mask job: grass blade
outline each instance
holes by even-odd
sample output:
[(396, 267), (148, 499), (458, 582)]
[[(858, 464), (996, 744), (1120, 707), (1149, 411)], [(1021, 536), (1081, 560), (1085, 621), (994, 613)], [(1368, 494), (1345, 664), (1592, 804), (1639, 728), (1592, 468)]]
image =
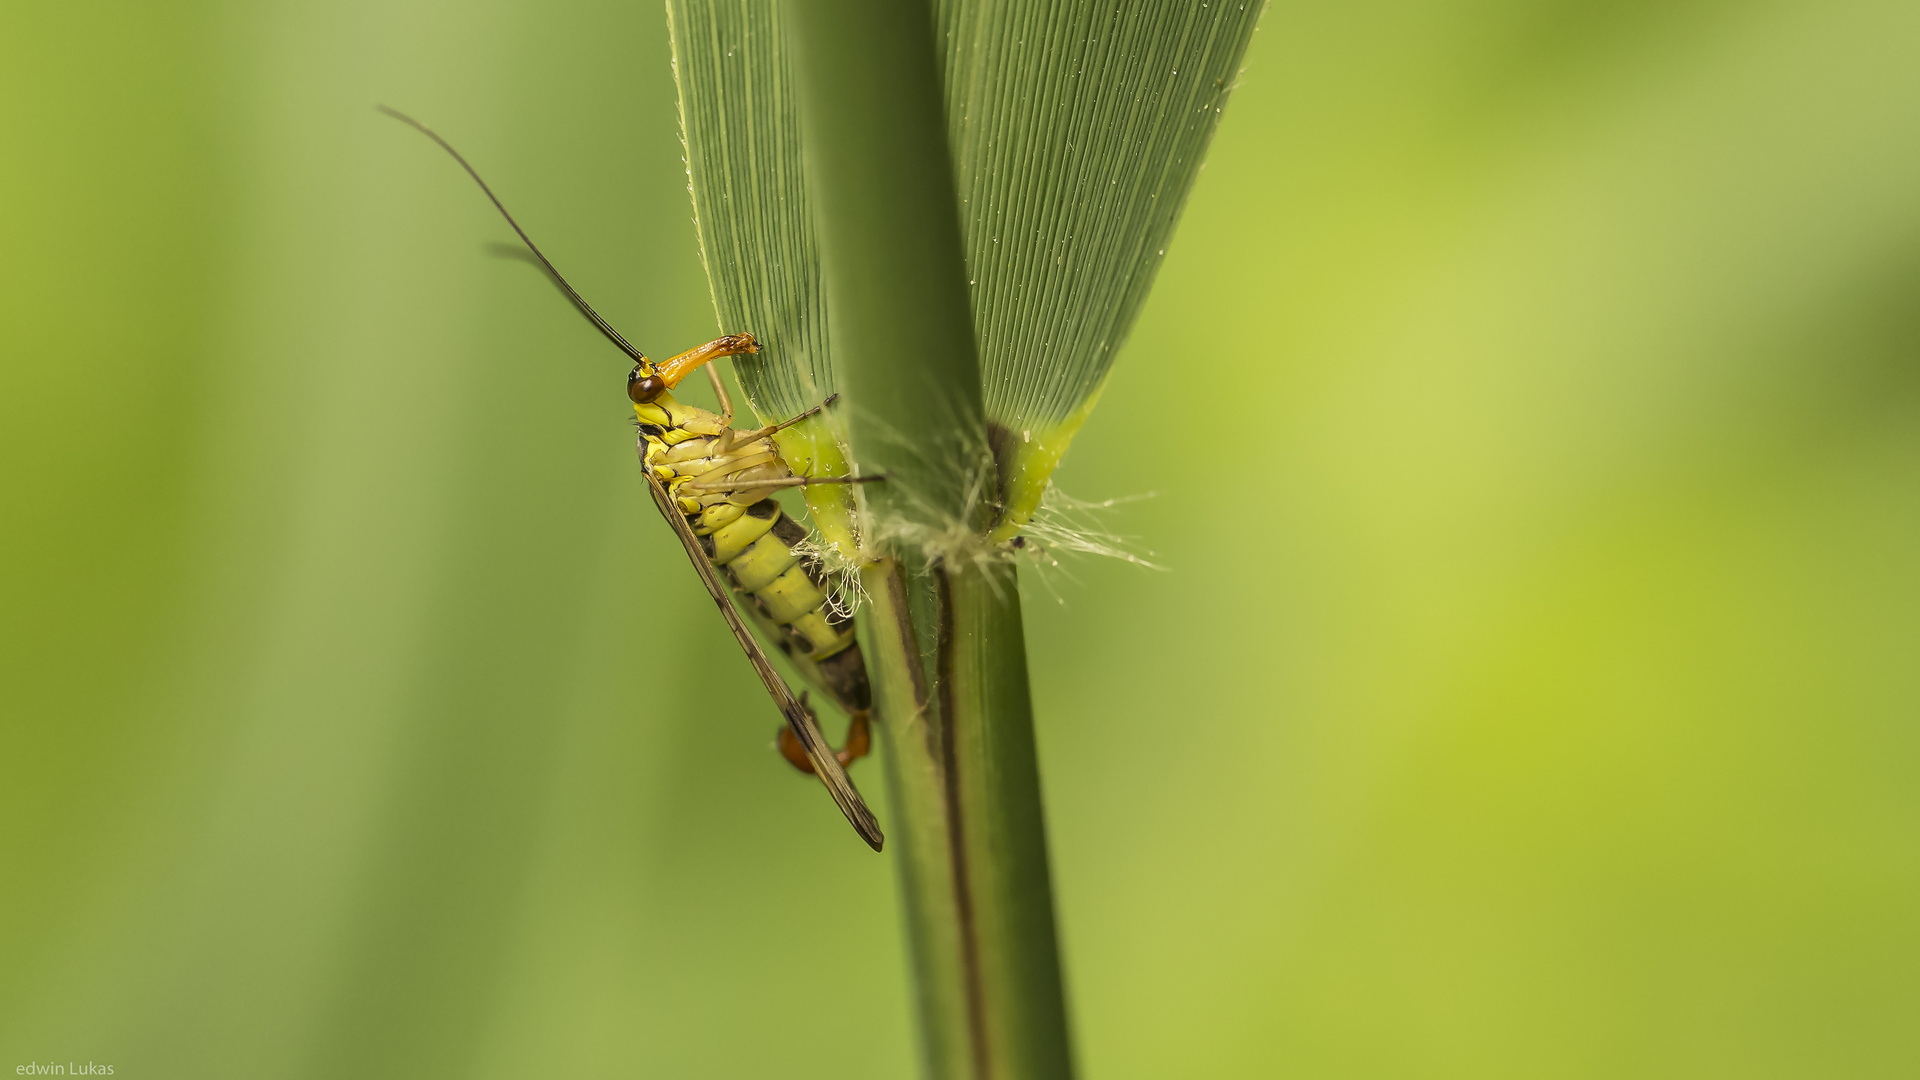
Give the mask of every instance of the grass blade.
[(1006, 486), (1005, 537), (1029, 520), (1057, 463), (1086, 417), (1155, 277), (1239, 69), (1265, 0), (1231, 0), (1206, 4), (1157, 0), (1034, 2), (1026, 0), (946, 0), (939, 5), (950, 141), (954, 151), (986, 405)]
[(788, 45), (771, 0), (669, 0), (667, 5), (690, 188), (701, 245), (720, 325), (750, 330), (763, 345), (760, 354), (733, 362), (750, 401), (762, 418), (797, 415), (836, 391), (817, 252), (804, 175), (798, 116), (788, 68)]

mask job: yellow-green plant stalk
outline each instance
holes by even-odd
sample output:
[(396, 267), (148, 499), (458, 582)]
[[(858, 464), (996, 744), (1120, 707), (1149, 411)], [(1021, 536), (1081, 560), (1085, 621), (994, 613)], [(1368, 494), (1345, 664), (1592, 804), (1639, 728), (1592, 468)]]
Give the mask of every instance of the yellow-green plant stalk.
[(1153, 277), (1258, 15), (1258, 5), (1137, 0), (1114, 4), (947, 0), (930, 6), (868, 0), (669, 0), (689, 178), (720, 326), (755, 333), (767, 347), (736, 371), (763, 420), (795, 415), (839, 392), (841, 407), (783, 434), (782, 450), (797, 472), (885, 474), (886, 483), (808, 492), (816, 528), (859, 572), (870, 605), (861, 623), (890, 781), (927, 1076), (946, 1078), (1066, 1077), (1072, 1074), (1015, 572), (1004, 545), (1030, 521), (1060, 459), (1087, 416)]
[(919, 995), (926, 1073), (938, 1077), (1068, 1077), (1071, 1059), (1053, 913), (1017, 591), (1010, 569), (986, 556), (997, 492), (988, 441), (928, 8), (889, 0), (799, 0), (785, 6), (830, 323), (829, 340), (848, 402), (847, 431), (857, 461), (889, 478), (871, 489), (863, 522), (874, 559), (861, 572), (871, 603), (865, 636), (901, 840), (901, 870)]

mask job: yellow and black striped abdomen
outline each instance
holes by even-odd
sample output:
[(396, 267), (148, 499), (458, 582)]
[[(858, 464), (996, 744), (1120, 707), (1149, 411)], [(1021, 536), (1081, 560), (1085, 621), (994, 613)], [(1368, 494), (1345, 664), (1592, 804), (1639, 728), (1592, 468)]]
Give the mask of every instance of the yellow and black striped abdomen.
[(851, 616), (842, 615), (829, 600), (818, 559), (800, 547), (808, 533), (769, 497), (744, 507), (734, 504), (713, 505), (688, 518), (710, 559), (724, 572), (747, 607), (784, 652), (811, 675), (845, 709), (850, 712), (870, 707), (870, 691)]
[[(729, 580), (748, 614), (807, 678), (851, 714), (870, 708), (870, 687), (850, 616), (838, 614), (828, 597), (819, 560), (801, 546), (808, 533), (754, 483), (791, 477), (770, 438), (721, 439), (725, 426), (720, 416), (662, 395), (656, 401), (636, 406), (646, 465), (663, 484), (713, 562)], [(727, 488), (702, 487), (725, 480)]]
[(729, 504), (709, 507), (690, 521), (712, 561), (728, 575), (737, 591), (764, 617), (783, 630), (789, 650), (817, 661), (853, 645), (852, 622), (834, 618), (816, 559), (797, 550), (807, 531), (784, 513), (770, 497), (745, 507)]

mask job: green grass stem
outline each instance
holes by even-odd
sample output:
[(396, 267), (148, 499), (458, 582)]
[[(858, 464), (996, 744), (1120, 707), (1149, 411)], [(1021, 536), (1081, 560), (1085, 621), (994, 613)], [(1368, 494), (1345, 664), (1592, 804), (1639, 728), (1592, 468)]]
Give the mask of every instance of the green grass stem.
[(862, 572), (873, 604), (862, 631), (882, 720), (927, 1075), (938, 1080), (1007, 1080), (1071, 1076), (1017, 587), (1011, 570), (982, 558), (994, 485), (930, 8), (884, 0), (802, 0), (785, 7), (836, 371), (847, 399), (850, 446), (863, 472), (884, 471), (889, 481), (864, 489), (891, 555)]

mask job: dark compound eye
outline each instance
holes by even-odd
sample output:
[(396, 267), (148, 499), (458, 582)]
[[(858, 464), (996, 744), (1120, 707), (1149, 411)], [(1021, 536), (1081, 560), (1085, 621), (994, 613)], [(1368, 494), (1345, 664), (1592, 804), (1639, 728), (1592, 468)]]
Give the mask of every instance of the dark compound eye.
[(643, 374), (642, 368), (636, 367), (630, 374), (628, 382), (628, 393), (630, 400), (637, 404), (650, 403), (659, 397), (667, 388), (663, 379), (654, 374)]

